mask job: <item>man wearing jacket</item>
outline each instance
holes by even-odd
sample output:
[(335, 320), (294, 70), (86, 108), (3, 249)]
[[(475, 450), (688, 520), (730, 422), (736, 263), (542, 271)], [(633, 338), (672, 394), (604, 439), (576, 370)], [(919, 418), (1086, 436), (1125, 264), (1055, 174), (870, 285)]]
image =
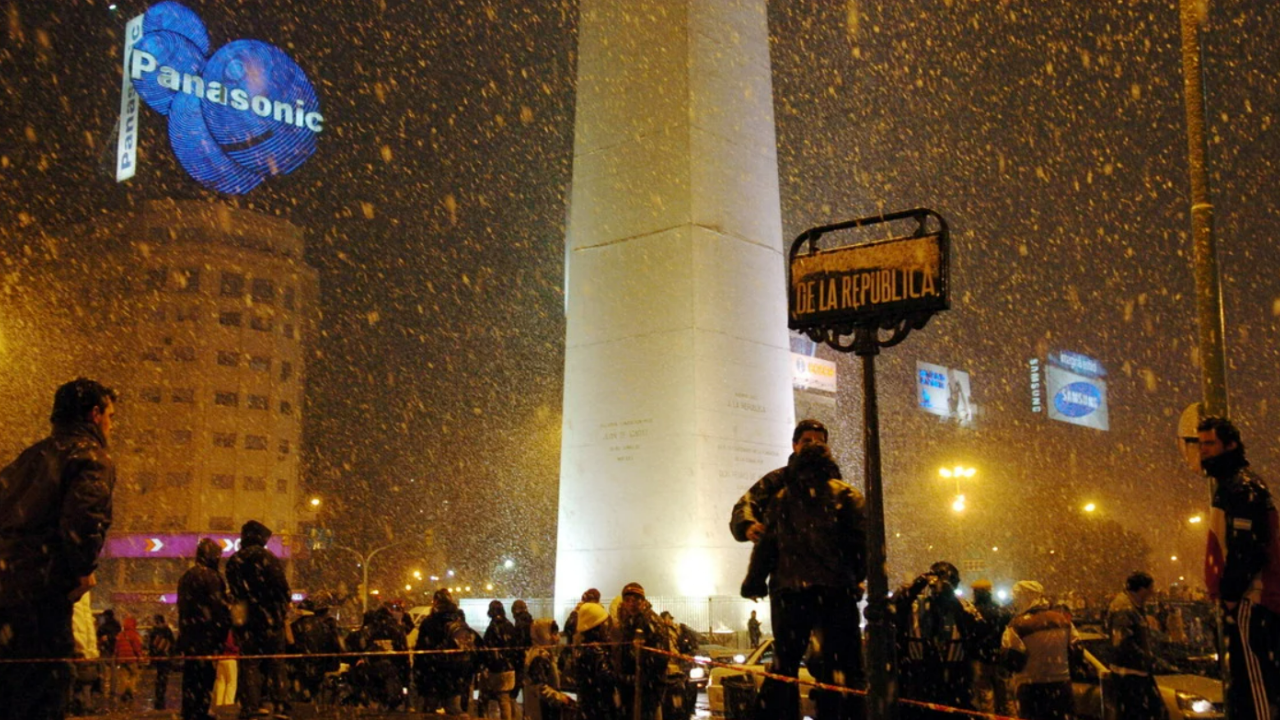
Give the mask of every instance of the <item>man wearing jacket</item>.
[[(179, 651), (182, 655), (197, 657), (219, 655), (231, 625), (225, 582), (219, 572), (222, 545), (206, 537), (198, 544), (195, 565), (184, 573), (178, 583)], [(208, 720), (216, 674), (216, 666), (214, 660), (186, 660), (183, 671), (181, 708), (183, 720)]]
[[(860, 689), (863, 684), (860, 620), (857, 606), (866, 569), (865, 502), (860, 494), (844, 482), (827, 446), (827, 430), (817, 420), (803, 420), (793, 432), (793, 451), (787, 466), (767, 474), (742, 497), (733, 510), (730, 529), (737, 540), (757, 542), (743, 590), (744, 596), (757, 597), (763, 594), (762, 579), (767, 575), (775, 643), (772, 673), (795, 677), (812, 636), (816, 636), (815, 651), (809, 665), (820, 682)], [(760, 716), (787, 720), (800, 717), (797, 685), (766, 679), (757, 700)], [(849, 695), (812, 690), (819, 720), (862, 716), (860, 701)]]
[[(114, 391), (92, 380), (80, 378), (57, 388), (51, 418), (52, 434), (24, 451), (14, 462), (0, 472), (0, 660), (70, 658), (73, 654), (72, 612), (74, 603), (95, 584), (94, 571), (111, 522), (115, 467), (107, 451), (117, 397)], [(62, 662), (0, 665), (0, 719), (19, 718), (26, 719), (64, 718), (70, 680), (70, 667)]]
[(1037, 581), (1024, 580), (1016, 583), (1013, 589), (1014, 617), (1005, 630), (1002, 640), (1002, 655), (1007, 666), (1016, 671), (1016, 680), (1019, 717), (1028, 720), (1069, 720), (1074, 716), (1070, 670), (1070, 658), (1077, 648), (1078, 633), (1067, 613), (1050, 605), (1044, 594), (1044, 587)]
[(1206, 586), (1212, 599), (1221, 603), (1230, 662), (1231, 681), (1227, 700), (1233, 720), (1252, 718), (1269, 720), (1280, 686), (1280, 670), (1274, 649), (1280, 641), (1280, 565), (1280, 525), (1273, 499), (1264, 481), (1249, 468), (1239, 430), (1226, 418), (1206, 417), (1198, 424), (1198, 438), (1202, 469), (1217, 482), (1212, 503), (1206, 562)]
[(1113, 681), (1115, 703), (1118, 717), (1135, 720), (1162, 720), (1165, 716), (1164, 706), (1152, 673), (1162, 665), (1155, 653), (1143, 608), (1154, 591), (1154, 582), (1151, 575), (1138, 570), (1127, 579), (1124, 591), (1115, 596), (1110, 604), (1106, 620), (1106, 627), (1115, 651), (1111, 669)]
[(251, 519), (242, 526), (240, 548), (229, 560), (226, 568), (227, 582), (231, 597), (244, 621), (237, 629), (237, 637), (241, 650), (240, 666), (241, 717), (265, 716), (269, 713), (263, 703), (264, 683), (268, 702), (274, 706), (277, 717), (287, 716), (285, 662), (278, 658), (259, 658), (255, 656), (284, 654), (286, 647), (286, 620), (291, 594), (282, 564), (266, 546), (272, 532), (260, 522)]

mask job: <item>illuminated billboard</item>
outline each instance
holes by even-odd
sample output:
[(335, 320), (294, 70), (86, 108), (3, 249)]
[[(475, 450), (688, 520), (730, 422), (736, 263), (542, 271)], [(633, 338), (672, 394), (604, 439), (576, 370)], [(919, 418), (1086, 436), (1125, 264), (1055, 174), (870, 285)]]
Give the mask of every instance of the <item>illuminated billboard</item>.
[(1048, 415), (1051, 419), (1104, 431), (1109, 431), (1109, 410), (1107, 402), (1107, 384), (1102, 378), (1107, 374), (1099, 361), (1077, 353), (1064, 351), (1048, 355), (1044, 376), (1045, 388), (1048, 399), (1046, 404)]
[(830, 361), (793, 352), (792, 356), (793, 366), (793, 385), (794, 389), (815, 390), (834, 393), (837, 389), (836, 363)]
[[(221, 545), (223, 555), (233, 555), (240, 547), (240, 536), (236, 534), (159, 533), (155, 534), (112, 534), (107, 537), (104, 556), (118, 558), (194, 558), (199, 541), (208, 537)], [(293, 548), (279, 535), (271, 535), (266, 547), (279, 557), (286, 559), (293, 556)]]
[(202, 20), (192, 11), (177, 2), (160, 2), (129, 22), (126, 29), (120, 127), (117, 158), (117, 181), (132, 178), (137, 167), (138, 99), (167, 119), (169, 139), (176, 158), (191, 177), (209, 189), (231, 194), (245, 194), (269, 177), (287, 174), (301, 166), (316, 150), (317, 137), (325, 125), (318, 98), (305, 72), (279, 47), (257, 40), (236, 40), (214, 50)]
[(974, 415), (969, 372), (917, 360), (916, 367), (917, 405), (921, 410), (945, 418), (952, 419), (962, 425), (972, 425)]

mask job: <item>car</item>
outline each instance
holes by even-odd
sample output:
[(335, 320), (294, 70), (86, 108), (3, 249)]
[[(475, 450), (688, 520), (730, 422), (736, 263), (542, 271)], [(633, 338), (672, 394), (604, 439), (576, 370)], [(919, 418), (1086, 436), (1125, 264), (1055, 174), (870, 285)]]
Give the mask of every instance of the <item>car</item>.
[[(759, 646), (744, 655), (734, 656), (733, 662), (729, 667), (719, 666), (711, 667), (707, 692), (708, 703), (712, 717), (725, 717), (724, 680), (729, 677), (740, 676), (751, 673), (758, 691), (764, 679), (761, 673), (767, 669), (772, 662), (774, 641), (770, 638), (763, 641)], [(801, 716), (814, 717), (815, 713), (812, 701), (809, 696), (811, 685), (801, 685)], [(802, 662), (799, 674), (800, 680), (812, 683), (814, 679)]]
[[(1219, 720), (1225, 717), (1223, 683), (1218, 679), (1194, 672), (1184, 672), (1188, 668), (1204, 668), (1206, 659), (1192, 657), (1176, 664), (1178, 672), (1155, 674), (1158, 691), (1167, 709), (1169, 720)], [(1082, 631), (1078, 640), (1084, 660), (1083, 664), (1072, 669), (1073, 694), (1076, 716), (1081, 720), (1124, 720), (1116, 717), (1115, 709), (1107, 700), (1110, 693), (1111, 677), (1109, 662), (1114, 654), (1114, 649), (1108, 636), (1100, 632)]]

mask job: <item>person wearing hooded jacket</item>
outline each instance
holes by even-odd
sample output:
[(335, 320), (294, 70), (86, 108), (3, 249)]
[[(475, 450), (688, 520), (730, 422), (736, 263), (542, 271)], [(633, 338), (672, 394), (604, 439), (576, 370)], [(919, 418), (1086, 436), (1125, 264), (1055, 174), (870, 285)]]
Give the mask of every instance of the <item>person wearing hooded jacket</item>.
[(1199, 453), (1203, 470), (1215, 480), (1205, 566), (1206, 584), (1210, 599), (1221, 604), (1230, 675), (1227, 702), (1232, 720), (1252, 718), (1270, 720), (1280, 689), (1280, 661), (1276, 649), (1280, 644), (1280, 523), (1274, 501), (1265, 481), (1251, 469), (1239, 431), (1229, 419), (1207, 416), (1197, 425)]
[[(222, 548), (218, 542), (205, 537), (198, 544), (195, 565), (184, 573), (178, 584), (178, 605), (179, 623), (178, 652), (183, 655), (197, 658), (219, 655), (231, 624), (225, 583), (219, 571)], [(182, 681), (182, 720), (205, 720), (209, 717), (216, 674), (215, 661), (204, 659), (185, 660)]]
[(481, 687), (479, 704), (482, 715), (486, 715), (490, 701), (498, 703), (501, 720), (509, 720), (512, 716), (512, 702), (511, 691), (515, 688), (516, 678), (515, 666), (520, 665), (524, 653), (517, 640), (517, 631), (514, 625), (507, 617), (501, 601), (491, 600), (487, 613), (491, 621), (482, 638), (486, 651), (486, 670)]
[[(75, 647), (72, 625), (73, 604), (96, 584), (94, 572), (112, 520), (112, 498), (116, 468), (107, 450), (117, 398), (115, 392), (92, 380), (79, 378), (56, 389), (49, 436), (28, 448), (0, 472), (0, 606), (0, 660), (71, 658)], [(70, 665), (58, 661), (6, 665), (0, 675), (0, 719), (44, 720), (64, 718), (71, 680)]]
[(137, 630), (137, 620), (129, 615), (123, 622), (123, 628), (116, 641), (115, 651), (117, 686), (121, 702), (128, 706), (132, 705), (141, 673), (141, 663), (146, 657), (141, 636)]
[[(821, 640), (810, 665), (820, 682), (860, 689), (863, 683), (860, 619), (857, 605), (866, 571), (865, 503), (860, 493), (842, 481), (840, 471), (828, 449), (826, 428), (816, 420), (803, 420), (795, 427), (789, 464), (762, 477), (735, 505), (729, 526), (736, 540), (756, 542), (742, 590), (743, 597), (756, 598), (769, 595), (775, 644), (772, 673), (794, 677), (815, 633)], [(799, 717), (800, 704), (797, 685), (766, 678), (756, 701), (759, 716), (788, 720)], [(860, 699), (840, 693), (815, 690), (811, 692), (820, 720), (863, 715)]]
[(1004, 662), (1016, 672), (1017, 697), (1020, 717), (1026, 720), (1070, 720), (1073, 716), (1073, 701), (1070, 673), (1070, 657), (1076, 648), (1078, 634), (1067, 612), (1050, 605), (1040, 582), (1026, 580), (1017, 582), (1013, 589), (1014, 616), (1007, 627), (1002, 639)]
[(560, 691), (561, 684), (558, 666), (554, 652), (559, 643), (558, 628), (554, 620), (548, 617), (531, 621), (529, 628), (530, 644), (524, 654), (523, 690), (524, 694), (523, 715), (524, 720), (562, 720), (576, 705), (572, 698)]
[(516, 671), (516, 680), (514, 689), (510, 692), (513, 703), (517, 700), (524, 681), (524, 669), (523, 656), (525, 651), (532, 646), (531, 633), (531, 627), (534, 619), (527, 607), (527, 603), (522, 599), (516, 599), (511, 606), (512, 620), (516, 630), (516, 645), (521, 651), (517, 654)]
[(266, 526), (252, 519), (242, 526), (240, 548), (227, 562), (226, 573), (227, 583), (233, 603), (233, 612), (241, 653), (240, 667), (241, 717), (265, 716), (271, 713), (263, 703), (269, 701), (278, 717), (287, 716), (288, 710), (286, 692), (285, 663), (282, 659), (255, 657), (283, 654), (287, 647), (287, 631), (286, 620), (291, 594), (282, 563), (266, 546), (272, 533)]
[[(470, 696), (469, 684), (477, 669), (474, 650), (481, 644), (477, 634), (467, 626), (464, 616), (447, 588), (436, 590), (432, 600), (432, 611), (420, 624), (414, 651), (446, 651), (418, 655), (414, 663), (415, 684), (422, 699), (424, 712), (433, 712), (441, 706), (450, 716), (464, 713), (463, 696)], [(457, 647), (460, 640), (471, 645), (470, 651)]]

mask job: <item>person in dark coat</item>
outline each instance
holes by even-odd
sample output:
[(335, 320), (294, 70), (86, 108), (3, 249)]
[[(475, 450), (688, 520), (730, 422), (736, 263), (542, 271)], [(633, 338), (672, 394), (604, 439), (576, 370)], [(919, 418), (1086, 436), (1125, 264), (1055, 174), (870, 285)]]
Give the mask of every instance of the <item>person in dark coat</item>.
[[(81, 377), (56, 389), (51, 417), (52, 434), (23, 451), (18, 458), (0, 472), (0, 607), (0, 660), (71, 658), (75, 650), (72, 620), (74, 603), (96, 583), (94, 572), (112, 520), (112, 496), (115, 480), (115, 465), (107, 451), (117, 397), (113, 390)], [(0, 677), (0, 718), (44, 719), (64, 717), (71, 684), (70, 665), (56, 662), (5, 665)]]
[(487, 716), (490, 701), (498, 703), (501, 720), (510, 720), (512, 716), (512, 700), (511, 693), (515, 688), (516, 676), (515, 667), (521, 664), (523, 653), (518, 642), (516, 627), (507, 617), (501, 601), (491, 600), (487, 613), (490, 619), (490, 623), (483, 636), (486, 653), (485, 665), (487, 670), (481, 688), (479, 702), (481, 715)]
[(1011, 619), (1010, 610), (994, 601), (992, 583), (984, 578), (972, 583), (973, 604), (984, 620), (985, 636), (979, 639), (977, 645), (977, 661), (975, 665), (974, 702), (978, 710), (1001, 715), (1011, 715), (1007, 673), (999, 664), (1002, 635)]
[[(409, 665), (407, 656), (393, 656), (372, 654), (358, 661), (367, 665), (365, 674), (369, 699), (385, 710), (397, 710), (406, 700), (405, 689), (409, 682)], [(389, 607), (384, 606), (374, 611), (367, 636), (367, 646), (363, 649), (372, 653), (405, 652), (408, 648), (402, 623), (396, 618)]]
[[(263, 710), (288, 715), (284, 661), (277, 658), (258, 658), (254, 656), (283, 654), (286, 649), (286, 620), (291, 594), (282, 563), (266, 546), (272, 532), (259, 521), (250, 520), (242, 526), (240, 548), (229, 560), (226, 567), (227, 583), (233, 603), (233, 617), (243, 615), (243, 623), (237, 627), (237, 637), (241, 650), (239, 665), (242, 716)], [(266, 707), (265, 702), (275, 707)]]
[(339, 670), (340, 659), (334, 655), (342, 652), (341, 636), (335, 619), (329, 614), (331, 597), (325, 593), (318, 593), (315, 597), (304, 602), (300, 607), (301, 616), (291, 625), (296, 652), (303, 654), (329, 656), (303, 659), (296, 663), (295, 681), (303, 698), (310, 701), (317, 697), (323, 684), (325, 674)]
[(105, 609), (101, 615), (97, 629), (97, 639), (101, 655), (105, 657), (113, 656), (116, 638), (122, 630), (122, 626), (115, 616), (113, 609)]
[(576, 682), (578, 703), (581, 717), (596, 720), (620, 720), (625, 716), (618, 705), (617, 694), (620, 679), (606, 647), (600, 645), (611, 641), (609, 614), (600, 604), (593, 602), (584, 602), (577, 607), (577, 629), (578, 641), (571, 649)]
[(172, 668), (170, 657), (175, 653), (175, 637), (173, 631), (168, 625), (163, 615), (156, 614), (153, 618), (153, 625), (147, 634), (147, 654), (155, 671), (154, 698), (154, 709), (160, 710), (165, 709), (169, 675)]
[(1146, 572), (1138, 571), (1128, 577), (1124, 591), (1115, 596), (1109, 606), (1105, 627), (1114, 649), (1111, 665), (1112, 699), (1118, 717), (1127, 720), (1164, 720), (1166, 711), (1154, 676), (1156, 672), (1170, 670), (1167, 664), (1158, 657), (1152, 632), (1148, 625), (1144, 607), (1154, 593), (1154, 578)]
[(667, 652), (672, 650), (665, 623), (653, 610), (646, 598), (644, 588), (638, 583), (632, 582), (623, 587), (622, 600), (618, 608), (618, 622), (614, 638), (617, 643), (613, 655), (619, 681), (618, 688), (623, 711), (630, 714), (634, 709), (637, 674), (639, 675), (641, 720), (652, 720), (658, 715), (667, 691), (667, 677), (668, 657), (657, 652), (642, 652), (638, 665), (631, 643), (639, 638), (645, 648)]
[(441, 588), (433, 596), (431, 614), (422, 621), (414, 649), (420, 651), (445, 651), (438, 654), (425, 654), (416, 656), (414, 666), (416, 685), (423, 698), (423, 712), (432, 712), (442, 706), (448, 715), (461, 715), (464, 711), (463, 696), (470, 697), (469, 685), (477, 670), (477, 651), (482, 644), (478, 634), (470, 628), (448, 589)]
[(513, 623), (516, 629), (516, 647), (521, 648), (519, 662), (517, 662), (515, 687), (511, 692), (512, 701), (515, 702), (524, 684), (524, 673), (526, 669), (526, 664), (523, 660), (523, 653), (532, 647), (532, 641), (531, 630), (534, 619), (528, 609), (527, 604), (524, 600), (518, 599), (513, 602), (511, 608)]
[(558, 629), (553, 619), (543, 618), (532, 622), (529, 629), (531, 643), (525, 652), (524, 685), (523, 719), (528, 720), (560, 720), (567, 717), (576, 707), (575, 701), (560, 691), (561, 684), (557, 661), (554, 654), (559, 644)]
[[(219, 655), (231, 625), (226, 585), (219, 571), (221, 544), (206, 537), (198, 544), (195, 565), (184, 573), (178, 584), (178, 602), (179, 624), (178, 650), (183, 655), (195, 658)], [(208, 720), (216, 676), (216, 666), (213, 660), (189, 659), (184, 662), (182, 685), (182, 720)]]
[[(823, 639), (809, 663), (817, 681), (861, 689), (864, 681), (858, 604), (866, 571), (865, 507), (862, 495), (841, 480), (840, 471), (828, 449), (826, 428), (817, 420), (803, 420), (793, 432), (793, 452), (786, 466), (763, 476), (735, 505), (729, 526), (736, 540), (756, 542), (741, 594), (753, 598), (769, 595), (776, 650), (771, 667), (773, 673), (795, 677), (814, 633)], [(766, 679), (756, 700), (760, 715), (787, 720), (798, 717), (800, 706), (796, 684)], [(840, 693), (812, 690), (820, 720), (862, 715), (861, 700)]]

